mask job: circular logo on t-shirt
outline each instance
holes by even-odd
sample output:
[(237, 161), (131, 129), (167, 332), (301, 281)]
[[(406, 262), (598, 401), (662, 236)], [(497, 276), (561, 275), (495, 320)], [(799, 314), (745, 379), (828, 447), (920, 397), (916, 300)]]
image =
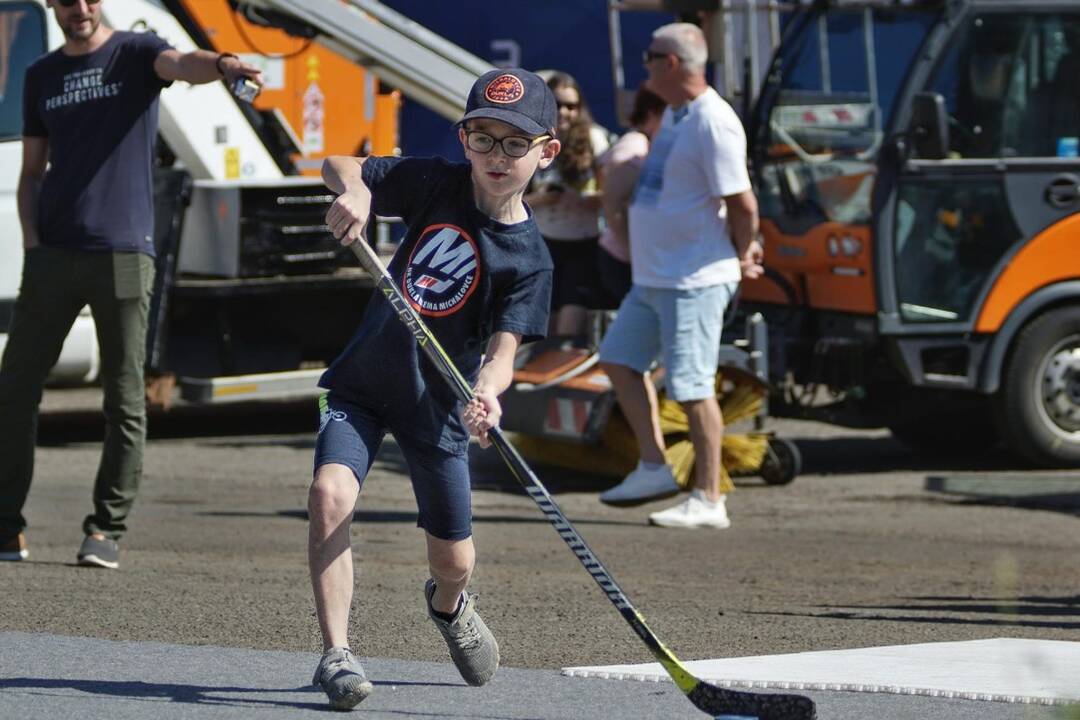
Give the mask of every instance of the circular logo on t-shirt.
[(491, 102), (502, 104), (507, 104), (516, 102), (522, 98), (525, 91), (521, 80), (513, 74), (507, 73), (494, 78), (485, 88), (485, 98)]
[(476, 288), (479, 278), (479, 253), (475, 242), (465, 231), (456, 226), (448, 224), (437, 224), (425, 228), (416, 244), (404, 273), (403, 282), (403, 291), (415, 309), (425, 315), (438, 317), (451, 314), (461, 309), (468, 298)]

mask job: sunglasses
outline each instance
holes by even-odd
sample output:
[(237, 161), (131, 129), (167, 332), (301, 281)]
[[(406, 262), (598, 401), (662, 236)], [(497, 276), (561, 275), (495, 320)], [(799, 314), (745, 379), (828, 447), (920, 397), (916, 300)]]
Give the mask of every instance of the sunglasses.
[(652, 61), (659, 58), (665, 58), (672, 53), (666, 53), (649, 50), (645, 50), (643, 53), (642, 63), (646, 65)]
[[(65, 8), (69, 8), (74, 6), (79, 0), (57, 0), (57, 3), (61, 6)], [(87, 5), (94, 5), (98, 4), (101, 0), (86, 0)]]
[(496, 144), (500, 146), (504, 154), (513, 158), (524, 157), (537, 143), (550, 139), (550, 135), (543, 135), (533, 138), (518, 136), (509, 136), (497, 139), (489, 134), (479, 131), (466, 131), (466, 143), (469, 149), (480, 154), (486, 154), (492, 151)]
[(577, 110), (580, 106), (580, 102), (572, 102), (574, 103), (566, 102), (557, 102), (556, 104), (558, 108), (565, 108), (569, 110)]

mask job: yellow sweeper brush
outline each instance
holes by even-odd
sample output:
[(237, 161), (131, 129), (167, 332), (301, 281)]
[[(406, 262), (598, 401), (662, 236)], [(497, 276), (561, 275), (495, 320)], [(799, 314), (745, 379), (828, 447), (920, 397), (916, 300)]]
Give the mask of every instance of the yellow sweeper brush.
[[(538, 462), (589, 473), (619, 477), (625, 476), (636, 466), (638, 459), (637, 443), (627, 422), (616, 407), (602, 433), (599, 444), (592, 445), (527, 435), (515, 435), (514, 443), (525, 456)], [(753, 417), (761, 411), (767, 388), (755, 375), (732, 368), (725, 368), (717, 374), (716, 385), (717, 395), (726, 427), (730, 427), (739, 421)], [(679, 484), (686, 490), (691, 486), (694, 452), (689, 436), (688, 420), (680, 405), (660, 392), (659, 411), (661, 428), (667, 447), (665, 455)], [(768, 451), (769, 435), (761, 432), (736, 433), (725, 432), (722, 444), (721, 492), (734, 490), (731, 475), (753, 474), (760, 469)]]

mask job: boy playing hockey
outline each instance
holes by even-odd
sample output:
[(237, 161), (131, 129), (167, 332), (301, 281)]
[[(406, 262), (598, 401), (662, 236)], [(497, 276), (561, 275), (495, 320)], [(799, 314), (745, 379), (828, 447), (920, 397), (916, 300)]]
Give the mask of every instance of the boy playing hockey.
[(424, 591), (428, 614), (445, 639), (455, 665), (469, 685), (485, 685), (499, 665), (498, 646), (465, 589), (474, 568), (467, 447), (470, 432), (486, 447), (488, 430), (497, 425), (502, 412), (497, 397), (510, 385), (516, 348), (546, 332), (552, 263), (522, 194), (535, 170), (549, 166), (561, 148), (554, 136), (557, 114), (555, 99), (541, 78), (522, 69), (487, 72), (474, 83), (458, 131), (467, 162), (391, 157), (330, 157), (323, 166), (323, 180), (339, 196), (326, 216), (332, 232), (343, 244), (362, 241), (370, 214), (402, 217), (409, 229), (388, 267), (390, 274), (464, 376), (473, 384), (476, 399), (463, 408), (380, 293), (374, 296), (352, 341), (319, 382), (328, 392), (321, 400), (314, 478), (309, 494), (309, 564), (324, 653), (314, 676), (335, 709), (351, 709), (371, 692), (372, 686), (349, 647), (348, 620), (354, 585), (349, 527), (360, 488), (386, 431), (392, 432), (407, 461), (418, 508), (418, 525), (425, 530), (430, 576)]

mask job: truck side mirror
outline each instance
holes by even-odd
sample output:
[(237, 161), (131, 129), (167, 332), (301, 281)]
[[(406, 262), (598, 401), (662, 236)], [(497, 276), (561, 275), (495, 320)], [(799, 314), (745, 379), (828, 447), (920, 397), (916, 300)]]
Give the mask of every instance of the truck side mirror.
[(919, 92), (914, 96), (909, 131), (910, 137), (919, 159), (946, 159), (950, 145), (948, 118), (944, 98), (938, 92)]

